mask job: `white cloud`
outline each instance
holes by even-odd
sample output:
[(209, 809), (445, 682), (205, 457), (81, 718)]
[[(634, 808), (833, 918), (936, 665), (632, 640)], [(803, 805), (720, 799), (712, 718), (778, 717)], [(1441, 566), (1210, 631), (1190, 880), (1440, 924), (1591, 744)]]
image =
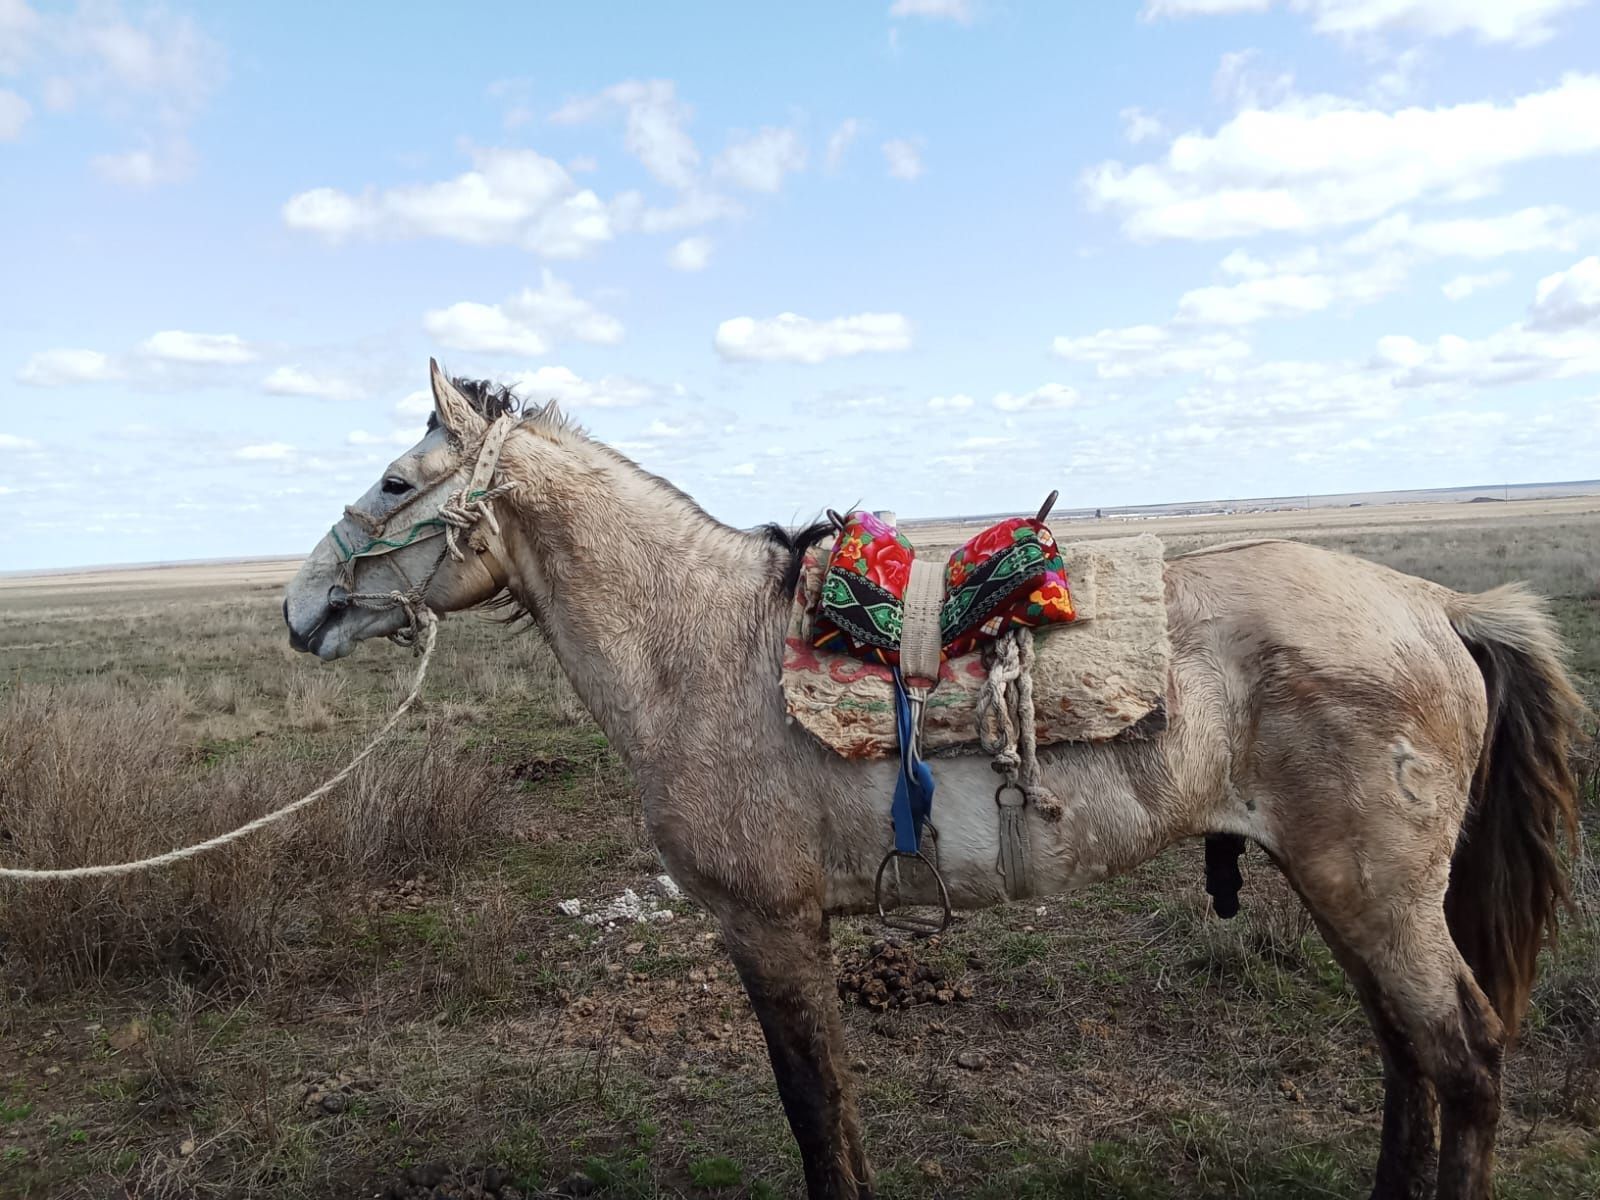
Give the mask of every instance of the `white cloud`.
[(1497, 270), (1483, 273), (1458, 275), (1445, 282), (1441, 287), (1441, 291), (1446, 298), (1452, 301), (1461, 301), (1479, 292), (1496, 288), (1510, 281), (1512, 272), (1505, 270)]
[(1178, 399), (1178, 411), (1202, 425), (1225, 428), (1284, 426), (1278, 437), (1309, 445), (1326, 436), (1326, 422), (1345, 419), (1378, 420), (1394, 416), (1404, 399), (1389, 383), (1382, 369), (1337, 361), (1278, 360), (1238, 367), (1220, 366)]
[(1077, 337), (1057, 336), (1052, 343), (1053, 352), (1065, 360), (1093, 364), (1100, 378), (1135, 378), (1205, 370), (1247, 358), (1251, 352), (1248, 343), (1231, 334), (1219, 333), (1180, 336), (1164, 326), (1142, 325), (1101, 330), (1094, 334)]
[(997, 393), (991, 401), (995, 408), (1005, 412), (1038, 411), (1056, 410), (1072, 408), (1082, 403), (1082, 397), (1076, 389), (1063, 385), (1050, 383), (1023, 394)]
[(768, 126), (741, 140), (730, 143), (717, 160), (714, 169), (716, 174), (747, 190), (772, 193), (780, 190), (786, 174), (803, 171), (807, 162), (806, 150), (795, 129)]
[(912, 181), (920, 177), (925, 170), (919, 145), (914, 141), (906, 139), (892, 139), (882, 143), (882, 151), (886, 162), (889, 175), (894, 178), (907, 181)]
[(675, 269), (687, 272), (695, 272), (705, 269), (709, 262), (713, 244), (710, 238), (703, 236), (693, 236), (682, 240), (675, 244), (668, 255), (668, 263)]
[(1271, 318), (1289, 317), (1318, 312), (1341, 303), (1369, 303), (1396, 290), (1405, 280), (1404, 264), (1386, 259), (1348, 270), (1312, 271), (1278, 269), (1237, 253), (1224, 260), (1223, 267), (1249, 276), (1238, 283), (1197, 288), (1184, 293), (1178, 302), (1176, 320), (1188, 324), (1239, 325)]
[(1600, 257), (1591, 255), (1563, 271), (1546, 276), (1538, 282), (1528, 324), (1535, 329), (1559, 331), (1587, 325), (1600, 329)]
[(295, 447), (290, 444), (282, 442), (271, 442), (243, 446), (233, 452), (234, 459), (249, 461), (285, 461), (295, 454)]
[(368, 189), (358, 196), (324, 186), (294, 195), (283, 207), (283, 219), (292, 228), (315, 233), (337, 242), (353, 236), (438, 237), (479, 245), (510, 244), (553, 258), (580, 257), (615, 236), (610, 211), (592, 190), (580, 189), (562, 165), (529, 149), (480, 149), (473, 153), (474, 169), (450, 180), (380, 190)]
[(1113, 160), (1088, 169), (1083, 180), (1092, 207), (1117, 213), (1127, 234), (1136, 238), (1218, 238), (1272, 232), (1305, 232), (1377, 218), (1402, 205), (1421, 200), (1459, 201), (1493, 192), (1504, 168), (1538, 159), (1585, 155), (1600, 150), (1600, 123), (1590, 119), (1600, 105), (1600, 76), (1571, 74), (1554, 87), (1502, 104), (1476, 102), (1429, 109), (1414, 107), (1389, 113), (1333, 97), (1290, 98), (1277, 108), (1240, 112), (1212, 135), (1189, 133), (1174, 139), (1162, 160), (1130, 167)]
[(38, 444), (33, 440), (16, 435), (4, 433), (0, 433), (0, 451), (24, 451), (36, 449)]
[(842, 120), (828, 139), (825, 155), (826, 169), (832, 173), (839, 168), (847, 151), (862, 130), (862, 122), (853, 117)]
[(347, 442), (352, 445), (361, 446), (393, 446), (408, 447), (413, 445), (421, 439), (423, 431), (417, 427), (392, 429), (388, 434), (376, 434), (363, 430), (354, 430), (347, 437)]
[(609, 408), (632, 407), (652, 403), (659, 398), (658, 390), (646, 382), (622, 376), (607, 376), (597, 380), (586, 380), (567, 368), (559, 366), (543, 366), (534, 370), (517, 373), (511, 377), (512, 386), (530, 401), (540, 403), (553, 399), (568, 408)]
[(51, 387), (82, 383), (113, 381), (123, 377), (123, 371), (113, 360), (103, 353), (88, 349), (63, 348), (44, 351), (33, 355), (17, 374), (17, 381), (34, 386)]
[(396, 403), (394, 410), (396, 417), (425, 420), (434, 412), (434, 403), (430, 390), (420, 389), (409, 393)]
[(1406, 212), (1384, 218), (1368, 229), (1344, 241), (1342, 248), (1349, 253), (1376, 254), (1388, 251), (1403, 251), (1438, 257), (1496, 258), (1509, 253), (1551, 249), (1572, 250), (1600, 230), (1600, 223), (1593, 218), (1575, 218), (1568, 208), (1556, 205), (1528, 207), (1498, 216), (1453, 218), (1416, 221)]
[(445, 346), (469, 351), (536, 356), (546, 352), (554, 339), (566, 337), (594, 343), (613, 344), (623, 339), (622, 323), (576, 295), (570, 284), (558, 279), (546, 268), (540, 289), (526, 288), (497, 306), (465, 301), (425, 314), (423, 323), (427, 331)]
[(1592, 256), (1538, 281), (1527, 318), (1476, 340), (1449, 333), (1428, 344), (1400, 334), (1379, 339), (1376, 362), (1394, 370), (1396, 383), (1405, 387), (1445, 384), (1486, 387), (1548, 379), (1560, 379), (1600, 373), (1600, 258)]
[[(1584, 0), (1288, 0), (1294, 11), (1311, 14), (1316, 32), (1351, 38), (1399, 30), (1435, 38), (1471, 32), (1479, 41), (1527, 46), (1546, 40), (1554, 32), (1552, 18), (1581, 4)], [(1142, 14), (1147, 20), (1168, 16), (1215, 15), (1265, 11), (1274, 0), (1148, 0)]]
[(969, 395), (959, 393), (948, 396), (936, 396), (929, 399), (926, 407), (936, 411), (962, 411), (972, 408), (974, 404), (973, 398)]
[(173, 362), (200, 364), (235, 365), (254, 361), (258, 356), (255, 350), (236, 334), (205, 334), (174, 330), (157, 332), (138, 347), (145, 356)]
[(111, 182), (134, 188), (147, 188), (188, 178), (194, 167), (194, 153), (187, 141), (180, 138), (170, 138), (158, 145), (114, 154), (96, 155), (90, 161), (97, 174)]
[(424, 328), (441, 344), (452, 348), (489, 353), (538, 356), (547, 352), (549, 344), (541, 333), (506, 313), (500, 306), (471, 302), (459, 302), (444, 309), (428, 311), (424, 317)]
[(316, 375), (298, 367), (285, 365), (274, 369), (262, 382), (262, 389), (272, 394), (302, 396), (333, 400), (343, 400), (359, 398), (363, 393), (360, 387), (348, 381), (324, 375)]
[(33, 48), (31, 43), (41, 24), (38, 14), (23, 0), (0, 0), (0, 71), (9, 72), (18, 70), (31, 54)]
[(1124, 135), (1127, 141), (1132, 144), (1137, 144), (1162, 137), (1165, 133), (1165, 127), (1159, 119), (1137, 107), (1129, 107), (1121, 110), (1119, 115), (1123, 123)]
[(681, 193), (675, 202), (665, 207), (649, 207), (637, 192), (624, 193), (613, 201), (610, 212), (618, 231), (637, 229), (645, 233), (665, 233), (678, 231), (741, 215), (742, 211), (739, 205), (725, 197), (696, 187)]
[(734, 477), (753, 477), (756, 473), (755, 463), (745, 462), (733, 466), (726, 469), (723, 474)]
[(733, 360), (777, 361), (817, 363), (833, 358), (871, 352), (890, 352), (908, 349), (912, 343), (912, 325), (906, 317), (897, 313), (866, 313), (820, 321), (785, 312), (770, 320), (739, 317), (721, 322), (714, 338), (716, 350), (725, 358)]
[(596, 94), (571, 100), (551, 115), (550, 120), (558, 124), (578, 124), (619, 109), (625, 114), (625, 146), (656, 179), (680, 190), (693, 185), (701, 156), (685, 127), (692, 116), (692, 109), (677, 97), (675, 84), (669, 80), (629, 80), (612, 86)]
[(1240, 110), (1268, 107), (1280, 103), (1293, 94), (1294, 78), (1292, 72), (1276, 70), (1265, 63), (1259, 50), (1247, 49), (1222, 54), (1212, 80), (1212, 93), (1217, 100)]
[(893, 18), (919, 17), (929, 19), (953, 21), (962, 24), (969, 24), (973, 18), (973, 0), (894, 0), (888, 14)]
[(14, 92), (0, 88), (0, 141), (11, 141), (17, 139), (32, 114), (32, 107), (23, 97)]

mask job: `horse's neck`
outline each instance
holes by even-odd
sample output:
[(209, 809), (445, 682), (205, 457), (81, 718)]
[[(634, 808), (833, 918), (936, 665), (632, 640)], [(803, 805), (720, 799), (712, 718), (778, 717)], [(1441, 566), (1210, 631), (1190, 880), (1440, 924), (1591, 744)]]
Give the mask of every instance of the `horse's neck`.
[(533, 612), (573, 687), (617, 747), (629, 758), (645, 753), (688, 713), (689, 702), (715, 695), (724, 703), (751, 674), (752, 658), (770, 657), (772, 637), (781, 636), (774, 583), (775, 555), (772, 544), (720, 525), (659, 481), (591, 443), (568, 447), (577, 469), (563, 473), (563, 484), (523, 503), (525, 519), (507, 533), (511, 591)]

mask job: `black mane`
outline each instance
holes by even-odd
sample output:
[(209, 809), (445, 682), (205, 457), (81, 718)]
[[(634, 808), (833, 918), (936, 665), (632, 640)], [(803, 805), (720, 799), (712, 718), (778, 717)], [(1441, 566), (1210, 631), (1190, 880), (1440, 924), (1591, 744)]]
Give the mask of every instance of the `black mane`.
[[(486, 380), (473, 380), (462, 377), (452, 377), (451, 382), (480, 416), (491, 422), (505, 414), (520, 415), (525, 411), (525, 406), (509, 387)], [(427, 428), (431, 433), (439, 424), (436, 412), (430, 412)]]
[(788, 556), (780, 582), (780, 595), (792, 596), (798, 585), (805, 554), (811, 547), (834, 529), (832, 522), (823, 520), (793, 531), (775, 522), (761, 527), (762, 534), (787, 552)]

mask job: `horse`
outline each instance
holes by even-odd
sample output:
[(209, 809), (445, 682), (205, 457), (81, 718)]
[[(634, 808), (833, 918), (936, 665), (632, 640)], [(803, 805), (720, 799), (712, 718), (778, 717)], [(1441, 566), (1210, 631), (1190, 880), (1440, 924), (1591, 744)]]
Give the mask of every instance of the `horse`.
[[(1072, 822), (1025, 811), (1033, 894), (1054, 895), (1129, 870), (1186, 837), (1246, 838), (1262, 847), (1301, 897), (1360, 998), (1383, 1056), (1385, 1098), (1373, 1196), (1488, 1200), (1504, 1056), (1527, 1006), (1540, 948), (1567, 898), (1561, 843), (1576, 834), (1577, 788), (1567, 754), (1583, 712), (1546, 604), (1517, 583), (1472, 596), (1361, 559), (1287, 541), (1250, 541), (1195, 551), (1165, 562), (1164, 596), (1172, 644), (1168, 728), (1152, 738), (1040, 748), (1039, 768), (1055, 795), (1081, 797)], [(497, 603), (531, 619), (638, 784), (647, 831), (672, 877), (715, 917), (762, 1029), (811, 1200), (864, 1200), (873, 1181), (851, 1087), (829, 946), (830, 918), (872, 910), (875, 870), (890, 838), (895, 762), (844, 760), (788, 721), (778, 680), (800, 556), (825, 530), (734, 529), (708, 516), (684, 493), (578, 429), (553, 404), (523, 408), (506, 389), (448, 377), (432, 363), (429, 429), (329, 531), (289, 584), (282, 606), (292, 646), (331, 661), (371, 638), (420, 633), (419, 618)], [(1008, 898), (996, 873), (997, 817), (989, 764), (971, 757), (936, 761), (940, 869), (955, 907), (980, 908)]]

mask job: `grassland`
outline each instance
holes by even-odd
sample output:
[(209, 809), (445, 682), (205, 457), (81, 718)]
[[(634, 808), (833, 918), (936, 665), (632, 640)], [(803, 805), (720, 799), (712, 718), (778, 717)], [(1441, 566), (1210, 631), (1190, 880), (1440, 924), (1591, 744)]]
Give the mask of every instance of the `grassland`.
[[(469, 617), (447, 622), (426, 700), (395, 746), (323, 807), (250, 843), (162, 875), (91, 884), (0, 887), (0, 1197), (324, 1197), (410, 1195), (782, 1196), (798, 1192), (799, 1171), (756, 1028), (709, 920), (681, 901), (671, 922), (600, 929), (558, 913), (554, 901), (644, 888), (656, 871), (629, 780), (536, 639)], [(1247, 856), (1243, 915), (1222, 923), (1206, 911), (1198, 846), (1186, 846), (1088, 893), (966, 916), (926, 957), (974, 989), (970, 1002), (884, 1013), (847, 1007), (850, 1046), (882, 1192), (887, 1197), (1340, 1197), (1364, 1195), (1377, 1142), (1381, 1067), (1355, 999), (1307, 919), (1261, 855)], [(280, 630), (275, 575), (230, 579), (162, 574), (83, 587), (42, 580), (0, 588), (0, 861), (50, 865), (129, 857), (223, 829), (301, 792), (338, 763), (395, 701), (413, 663), (385, 645), (329, 668), (290, 654)], [(1600, 1194), (1600, 838), (1591, 762), (1584, 850), (1574, 862), (1581, 908), (1547, 964), (1523, 1046), (1511, 1062), (1499, 1152), (1502, 1196), (1576, 1199)], [(1510, 504), (1438, 521), (1330, 517), (1292, 533), (1471, 590), (1522, 577), (1553, 596), (1587, 695), (1600, 699), (1600, 513)], [(1177, 549), (1254, 534), (1246, 518), (1158, 528)], [(838, 928), (840, 955), (859, 954), (873, 930), (853, 921)]]

